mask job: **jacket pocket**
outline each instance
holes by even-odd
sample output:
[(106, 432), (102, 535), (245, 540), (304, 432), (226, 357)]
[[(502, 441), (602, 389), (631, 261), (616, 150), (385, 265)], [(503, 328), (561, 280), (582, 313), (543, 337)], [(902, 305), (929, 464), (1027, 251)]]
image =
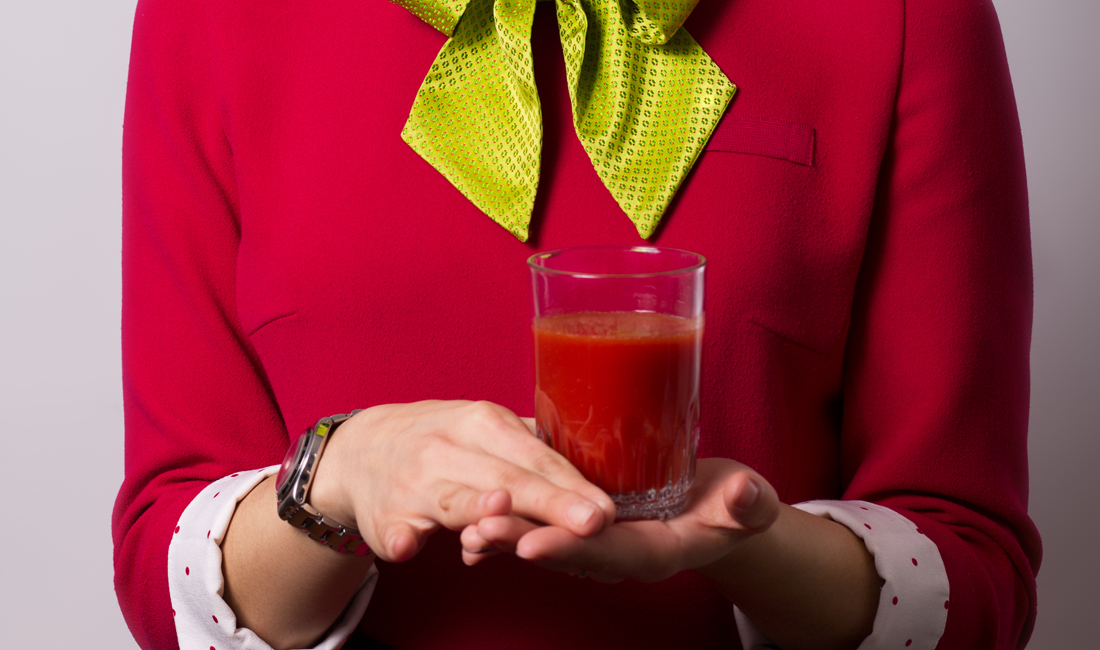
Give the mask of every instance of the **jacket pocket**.
[(727, 114), (717, 126), (706, 146), (706, 151), (719, 151), (759, 155), (788, 161), (805, 166), (813, 166), (816, 133), (814, 128), (802, 124), (777, 119)]

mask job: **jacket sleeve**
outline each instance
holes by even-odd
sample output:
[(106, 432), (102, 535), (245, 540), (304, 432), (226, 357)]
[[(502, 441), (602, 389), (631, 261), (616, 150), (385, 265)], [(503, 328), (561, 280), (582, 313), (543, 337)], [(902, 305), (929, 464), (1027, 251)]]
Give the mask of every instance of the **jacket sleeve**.
[(1027, 443), (1032, 285), (1027, 196), (1021, 135), (1000, 30), (991, 0), (907, 0), (904, 54), (891, 137), (882, 166), (874, 213), (853, 306), (845, 368), (842, 451), (844, 498), (872, 501), (901, 513), (938, 545), (951, 586), (946, 627), (939, 649), (1022, 648), (1030, 635), (1035, 615), (1035, 577), (1041, 554), (1039, 535), (1027, 514)]
[(235, 270), (239, 236), (238, 203), (232, 158), (207, 45), (203, 3), (195, 0), (141, 0), (137, 5), (125, 115), (123, 146), (123, 294), (122, 339), (125, 418), (125, 477), (116, 501), (112, 522), (116, 593), (129, 627), (142, 648), (173, 648), (177, 646), (166, 573), (169, 543), (184, 507), (209, 483), (232, 472), (279, 463), (288, 445), (288, 436), (264, 372), (238, 321), (235, 290)]

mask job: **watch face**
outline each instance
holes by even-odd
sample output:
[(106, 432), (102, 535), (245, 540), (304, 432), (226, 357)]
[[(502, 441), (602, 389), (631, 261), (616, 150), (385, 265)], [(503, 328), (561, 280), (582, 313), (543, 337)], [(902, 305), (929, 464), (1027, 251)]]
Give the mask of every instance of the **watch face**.
[(303, 443), (307, 440), (307, 435), (302, 435), (295, 444), (290, 446), (281, 466), (278, 473), (276, 487), (280, 495), (288, 487), (286, 483), (294, 473), (300, 460), (303, 447)]

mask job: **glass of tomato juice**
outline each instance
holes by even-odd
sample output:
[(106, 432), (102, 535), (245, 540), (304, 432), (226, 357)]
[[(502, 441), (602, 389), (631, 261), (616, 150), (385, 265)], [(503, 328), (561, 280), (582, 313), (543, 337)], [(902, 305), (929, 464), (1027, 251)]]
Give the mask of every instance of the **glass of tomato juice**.
[(535, 310), (533, 326), (536, 369), (535, 407), (538, 436), (574, 464), (587, 479), (603, 489), (616, 503), (617, 519), (668, 519), (682, 512), (694, 479), (700, 415), (699, 398), (702, 339), (705, 258), (695, 253), (664, 248), (599, 246), (540, 252), (527, 260), (532, 273)]

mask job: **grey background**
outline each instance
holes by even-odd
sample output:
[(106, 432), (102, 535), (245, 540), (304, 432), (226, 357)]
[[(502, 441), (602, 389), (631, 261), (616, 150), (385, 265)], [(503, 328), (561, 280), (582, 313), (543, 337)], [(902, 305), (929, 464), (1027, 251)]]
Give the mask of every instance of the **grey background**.
[[(109, 515), (122, 474), (122, 428), (118, 320), (120, 305), (120, 149), (123, 103), (134, 0), (4, 0), (0, 5), (0, 414), (4, 438), (4, 514), (0, 528), (0, 628), (5, 648), (133, 648), (113, 595)], [(1044, 537), (1045, 557), (1039, 579), (1040, 613), (1031, 649), (1095, 647), (1094, 616), (1100, 601), (1100, 553), (1094, 552), (1100, 532), (1096, 517), (1100, 480), (1093, 466), (1100, 456), (1100, 255), (1100, 102), (1100, 4), (1094, 0), (994, 0), (1002, 21), (1023, 125), (1031, 196), (1036, 283), (1031, 441), (1031, 512)]]

